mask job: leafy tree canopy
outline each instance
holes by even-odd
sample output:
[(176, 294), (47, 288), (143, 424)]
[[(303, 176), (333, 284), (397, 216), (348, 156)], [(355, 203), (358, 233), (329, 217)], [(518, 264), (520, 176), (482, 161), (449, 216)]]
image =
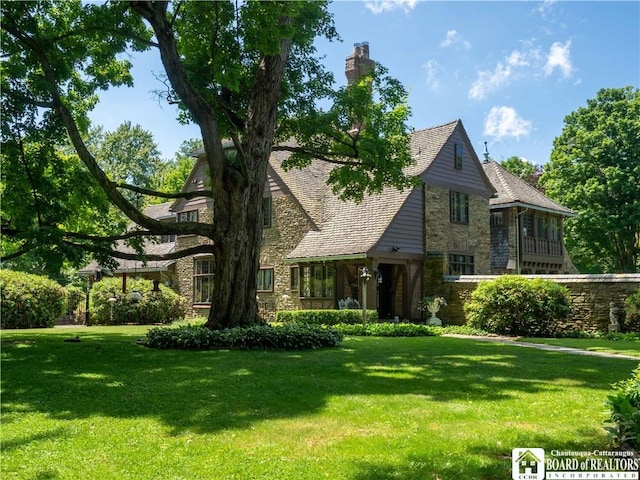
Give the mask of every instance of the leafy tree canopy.
[(543, 167), (539, 165), (535, 165), (526, 160), (521, 157), (514, 155), (499, 163), (507, 170), (525, 181), (536, 188), (540, 189), (539, 180), (543, 172)]
[(638, 181), (640, 174), (640, 91), (631, 87), (601, 89), (595, 98), (587, 100), (587, 105), (566, 116), (562, 134), (555, 139), (550, 161), (541, 180), (549, 196), (578, 213), (577, 217), (566, 221), (567, 246), (576, 265), (583, 271), (622, 272), (637, 272), (640, 266), (640, 190)]

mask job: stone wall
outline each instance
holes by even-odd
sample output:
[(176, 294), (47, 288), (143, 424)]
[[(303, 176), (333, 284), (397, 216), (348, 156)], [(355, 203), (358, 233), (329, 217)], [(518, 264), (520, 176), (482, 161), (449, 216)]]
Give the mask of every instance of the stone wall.
[[(582, 275), (522, 275), (526, 278), (541, 278), (554, 281), (566, 287), (569, 291), (572, 303), (572, 312), (564, 329), (572, 331), (577, 330), (591, 331), (600, 330), (608, 331), (610, 304), (619, 309), (620, 321), (624, 323), (624, 302), (626, 298), (640, 288), (640, 274), (628, 274)], [(463, 325), (466, 321), (462, 305), (469, 300), (478, 283), (484, 280), (492, 280), (499, 277), (494, 275), (478, 276), (470, 276), (444, 276), (444, 288), (448, 305), (441, 312), (440, 316), (446, 324), (454, 324)]]

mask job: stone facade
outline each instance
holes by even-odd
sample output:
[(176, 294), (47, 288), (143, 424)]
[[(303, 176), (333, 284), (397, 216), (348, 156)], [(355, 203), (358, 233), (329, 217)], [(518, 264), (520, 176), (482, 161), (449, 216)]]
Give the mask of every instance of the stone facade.
[[(572, 306), (572, 312), (563, 330), (570, 331), (582, 330), (587, 331), (607, 331), (610, 319), (609, 315), (611, 306), (618, 309), (622, 317), (620, 321), (624, 326), (623, 309), (625, 299), (640, 288), (640, 274), (576, 275), (524, 275), (525, 278), (541, 278), (548, 279), (567, 287), (571, 296)], [(447, 324), (456, 324), (461, 325), (466, 323), (463, 307), (464, 303), (468, 301), (480, 281), (496, 279), (498, 276), (469, 276), (456, 277), (448, 276), (444, 279), (445, 294), (448, 304), (440, 316)]]
[[(192, 316), (208, 316), (210, 309), (206, 306), (194, 304), (194, 256), (180, 258), (176, 262), (176, 284), (174, 288), (176, 291), (187, 298), (187, 304)], [(207, 238), (192, 235), (179, 236), (176, 241), (176, 250), (180, 250), (211, 242)], [(213, 212), (208, 208), (198, 209), (198, 218), (200, 222), (212, 222)]]
[(442, 268), (441, 275), (449, 273), (448, 254), (460, 254), (474, 256), (474, 274), (490, 274), (490, 235), (489, 204), (486, 198), (474, 194), (469, 194), (469, 224), (460, 224), (449, 221), (450, 217), (450, 189), (426, 185), (424, 190), (425, 240), (425, 249), (428, 257), (436, 255), (442, 258)]
[(260, 268), (273, 268), (273, 291), (258, 291), (260, 313), (264, 318), (273, 318), (276, 309), (296, 309), (300, 307), (298, 291), (291, 291), (291, 265), (284, 261), (287, 254), (292, 251), (302, 238), (312, 227), (311, 223), (298, 204), (288, 195), (281, 195), (272, 197), (272, 211), (271, 226), (263, 228), (263, 245), (260, 252)]

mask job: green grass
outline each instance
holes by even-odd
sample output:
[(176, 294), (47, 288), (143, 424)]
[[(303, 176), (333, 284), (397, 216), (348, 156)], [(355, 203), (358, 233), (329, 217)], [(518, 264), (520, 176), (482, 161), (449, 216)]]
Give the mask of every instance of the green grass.
[[(603, 449), (608, 444), (602, 425), (606, 415), (603, 403), (612, 383), (629, 377), (637, 363), (629, 360), (578, 356), (464, 339), (436, 337), (404, 338), (348, 337), (340, 347), (306, 352), (264, 351), (157, 351), (135, 344), (148, 327), (94, 327), (86, 328), (2, 332), (1, 479), (15, 479), (368, 479), (511, 479), (511, 449), (519, 446), (567, 450)], [(79, 344), (62, 341), (76, 335), (81, 337)]]
[(586, 350), (597, 352), (623, 354), (638, 357), (640, 361), (640, 340), (618, 340), (596, 339), (572, 338), (555, 338), (551, 339), (529, 338), (523, 338), (517, 340), (532, 343), (539, 343)]

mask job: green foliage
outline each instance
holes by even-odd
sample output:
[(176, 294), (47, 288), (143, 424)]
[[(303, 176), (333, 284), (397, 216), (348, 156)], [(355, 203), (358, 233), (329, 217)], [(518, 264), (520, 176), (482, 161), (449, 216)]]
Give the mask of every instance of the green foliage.
[(640, 289), (625, 299), (625, 319), (623, 325), (624, 329), (628, 332), (635, 332), (640, 334)]
[(1, 328), (30, 328), (53, 327), (56, 318), (64, 314), (67, 302), (65, 289), (55, 282), (45, 277), (25, 273), (6, 270), (0, 270), (0, 306)]
[(303, 350), (337, 346), (343, 340), (343, 335), (335, 329), (318, 326), (292, 323), (278, 326), (262, 325), (257, 325), (220, 330), (213, 330), (201, 325), (183, 325), (176, 327), (158, 327), (148, 330), (146, 343), (149, 347), (163, 349), (207, 350), (216, 349), (270, 349)]
[(534, 165), (521, 157), (516, 156), (512, 156), (500, 162), (500, 165), (510, 172), (536, 188), (539, 188), (539, 181), (543, 171), (542, 167), (538, 165)]
[(539, 337), (554, 336), (560, 329), (560, 322), (568, 318), (570, 311), (570, 298), (566, 288), (551, 281), (540, 279), (526, 279), (520, 276), (504, 275), (494, 280), (481, 282), (472, 294), (470, 302), (464, 305), (468, 323), (472, 327), (482, 329), (496, 334)]
[[(363, 320), (362, 310), (348, 309), (337, 310), (329, 309), (323, 310), (285, 310), (276, 312), (275, 322), (289, 323), (291, 322), (315, 325), (357, 324), (361, 324)], [(378, 315), (376, 310), (367, 310), (367, 322), (376, 322), (378, 319)]]
[[(166, 324), (183, 318), (186, 314), (186, 299), (167, 287), (160, 285), (160, 292), (152, 292), (153, 285), (151, 281), (130, 279), (127, 280), (127, 293), (122, 294), (122, 278), (105, 278), (93, 285), (90, 294), (90, 322), (94, 324), (124, 324), (128, 323), (149, 324), (161, 323)], [(128, 299), (127, 295), (133, 291), (139, 291), (142, 295), (142, 299), (138, 302), (134, 302)], [(115, 302), (109, 302), (109, 298), (114, 298)]]
[(640, 266), (640, 190), (638, 186), (640, 171), (640, 90), (632, 87), (601, 89), (595, 99), (587, 100), (587, 106), (580, 108), (566, 117), (562, 134), (554, 140), (554, 148), (541, 181), (550, 197), (577, 212), (577, 217), (569, 219), (565, 222), (566, 245), (576, 266), (583, 272), (637, 272)]
[(67, 303), (67, 311), (72, 312), (76, 310), (81, 303), (85, 301), (86, 297), (84, 291), (78, 287), (70, 285), (70, 286), (65, 287)]
[(610, 415), (607, 421), (609, 423), (613, 423), (614, 427), (608, 428), (608, 430), (620, 447), (626, 448), (630, 447), (638, 451), (640, 448), (640, 366), (634, 370), (631, 378), (613, 384), (614, 394), (608, 396), (607, 404)]
[(404, 323), (382, 322), (380, 323), (367, 323), (366, 325), (358, 324), (347, 324), (345, 323), (334, 325), (336, 329), (345, 335), (356, 336), (397, 337), (409, 337), (432, 336), (439, 335), (439, 328), (420, 324)]

